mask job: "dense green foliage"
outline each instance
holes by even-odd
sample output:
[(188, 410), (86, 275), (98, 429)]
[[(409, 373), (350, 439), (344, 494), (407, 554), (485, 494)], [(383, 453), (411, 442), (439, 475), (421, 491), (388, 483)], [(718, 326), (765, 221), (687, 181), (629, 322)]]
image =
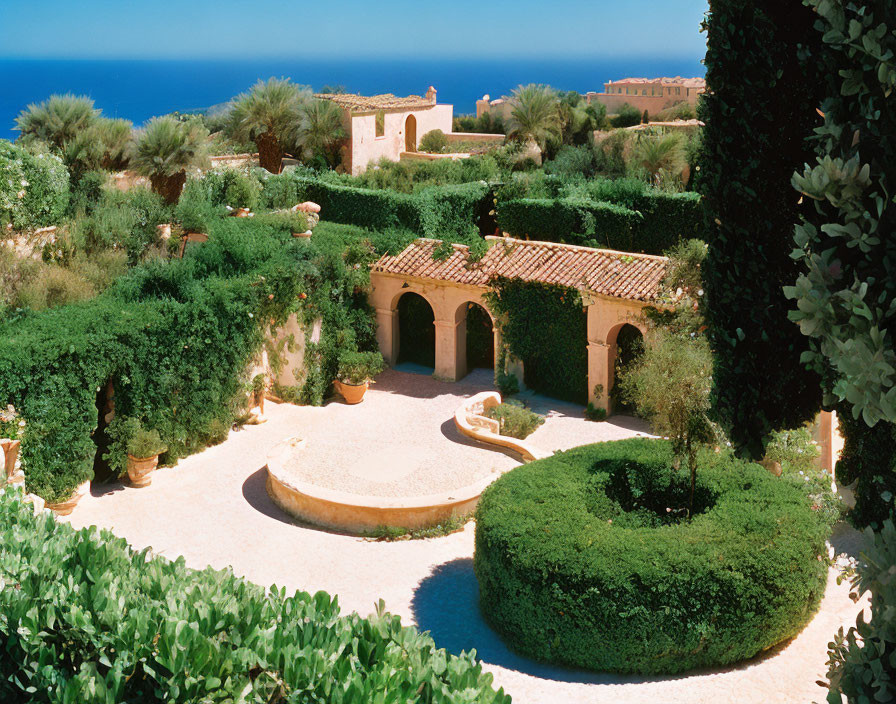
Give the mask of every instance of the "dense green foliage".
[(840, 704), (845, 696), (847, 702), (886, 702), (896, 700), (896, 578), (893, 567), (896, 563), (896, 529), (892, 520), (887, 520), (878, 534), (869, 529), (865, 530), (865, 545), (852, 581), (853, 591), (858, 594), (869, 592), (871, 619), (865, 622), (864, 614), (860, 614), (856, 625), (845, 634), (841, 628), (832, 645), (829, 662), (830, 693), (827, 700), (832, 704)]
[(299, 173), (287, 173), (277, 177), (267, 178), (265, 182), (266, 199), (271, 205), (308, 200), (319, 204), (327, 220), (377, 230), (406, 229), (419, 235), (466, 243), (484, 251), (476, 226), (481, 203), (488, 193), (488, 187), (482, 182), (428, 187), (411, 194), (388, 190), (363, 188), (341, 184), (334, 179), (304, 175)]
[(381, 353), (377, 351), (362, 352), (349, 350), (341, 353), (338, 359), (338, 378), (345, 383), (355, 385), (361, 385), (371, 380), (385, 368), (384, 361)]
[(623, 128), (637, 125), (642, 122), (642, 115), (636, 108), (626, 102), (618, 109), (617, 113), (610, 118), (610, 123), (613, 128)]
[(813, 615), (826, 585), (825, 541), (831, 525), (811, 507), (806, 491), (728, 453), (702, 453), (693, 519), (682, 520), (689, 490), (687, 473), (672, 470), (673, 455), (669, 443), (659, 440), (636, 439), (585, 446), (514, 469), (497, 480), (483, 495), (477, 512), (475, 566), (483, 615), (514, 650), (537, 659), (600, 670), (645, 674), (672, 673), (741, 661), (798, 633)]
[(869, 526), (879, 528), (885, 519), (896, 516), (896, 439), (896, 425), (888, 422), (880, 422), (869, 428), (862, 418), (854, 419), (849, 408), (844, 404), (838, 411), (839, 428), (845, 442), (835, 469), (837, 480), (844, 485), (856, 484), (854, 489), (856, 505), (850, 513), (850, 520), (860, 527)]
[(70, 192), (69, 175), (60, 157), (47, 153), (32, 153), (5, 140), (0, 140), (0, 227), (10, 224), (18, 230), (59, 224), (69, 205)]
[[(502, 343), (511, 356), (523, 361), (525, 386), (553, 397), (584, 405), (587, 398), (587, 322), (580, 293), (572, 288), (513, 279), (498, 278), (491, 283), (491, 288), (486, 297), (489, 308), (496, 317), (501, 333)], [(495, 351), (500, 356), (505, 351)]]
[(896, 4), (891, 0), (869, 0), (847, 6), (814, 0), (808, 2), (818, 16), (816, 33), (825, 41), (820, 52), (807, 52), (804, 64), (821, 64), (827, 96), (821, 106), (825, 121), (812, 140), (817, 158), (793, 178), (794, 187), (814, 206), (794, 232), (800, 269), (796, 285), (787, 289), (799, 308), (790, 315), (811, 342), (803, 360), (825, 378), (829, 402), (847, 401), (855, 415), (871, 426), (882, 420), (896, 424), (896, 343), (884, 333), (896, 324), (896, 203), (892, 202), (896, 179), (896, 110), (893, 93), (896, 89)]
[(370, 618), (341, 614), (336, 600), (323, 592), (287, 594), (285, 588), (263, 588), (225, 572), (189, 570), (181, 557), (174, 562), (130, 549), (124, 540), (93, 528), (77, 531), (46, 514), (35, 517), (15, 492), (7, 490), (0, 499), (0, 588), (0, 700), (53, 704), (113, 704), (119, 702), (150, 702), (278, 704), (301, 702), (328, 704), (367, 704), (371, 702), (447, 704), (509, 704), (510, 697), (492, 688), (492, 676), (484, 673), (472, 654), (452, 655), (434, 645), (432, 638), (400, 623), (400, 618), (385, 613), (382, 601)]
[(485, 416), (498, 421), (500, 434), (520, 439), (525, 439), (541, 425), (545, 422), (544, 418), (524, 406), (521, 402), (512, 400), (501, 403), (486, 410)]
[(737, 451), (754, 458), (762, 457), (767, 436), (777, 429), (798, 427), (817, 413), (821, 400), (817, 375), (806, 372), (799, 357), (809, 344), (787, 317), (787, 306), (782, 287), (796, 279), (798, 265), (791, 257), (793, 227), (798, 218), (798, 197), (789, 186), (793, 171), (810, 156), (805, 139), (817, 124), (822, 82), (815, 67), (799, 64), (798, 45), (816, 46), (821, 38), (812, 30), (813, 12), (797, 3), (745, 3), (740, 0), (715, 0), (706, 22), (708, 41), (706, 81), (713, 89), (702, 98), (701, 117), (705, 124), (697, 187), (703, 195), (710, 252), (704, 267), (709, 338), (715, 354), (713, 412)]
[(537, 179), (527, 179), (505, 186), (499, 194), (498, 219), (500, 228), (511, 235), (529, 237), (533, 239), (581, 244), (625, 251), (659, 254), (683, 239), (701, 238), (703, 230), (703, 211), (700, 197), (693, 193), (672, 193), (653, 188), (635, 179), (576, 181), (553, 180), (549, 177), (542, 182)]
[(245, 375), (250, 362), (260, 349), (266, 328), (282, 323), (289, 313), (298, 309), (303, 323), (323, 319), (323, 338), (306, 353), (307, 374), (302, 389), (305, 401), (319, 403), (335, 376), (338, 353), (348, 347), (375, 348), (373, 318), (365, 294), (372, 248), (354, 232), (322, 231), (313, 244), (292, 239), (289, 230), (246, 219), (225, 219), (212, 222), (209, 243), (190, 249), (183, 260), (151, 261), (131, 271), (102, 295), (90, 301), (34, 314), (23, 313), (0, 322), (0, 399), (14, 404), (28, 423), (21, 453), (28, 489), (51, 501), (66, 497), (81, 482), (91, 477), (96, 447), (90, 436), (97, 424), (96, 394), (110, 379), (115, 390), (116, 415), (137, 418), (159, 432), (168, 449), (162, 461), (171, 462), (225, 436), (245, 400)]
[(433, 153), (440, 153), (448, 147), (448, 139), (442, 130), (436, 129), (428, 132), (421, 137), (418, 147), (419, 151)]

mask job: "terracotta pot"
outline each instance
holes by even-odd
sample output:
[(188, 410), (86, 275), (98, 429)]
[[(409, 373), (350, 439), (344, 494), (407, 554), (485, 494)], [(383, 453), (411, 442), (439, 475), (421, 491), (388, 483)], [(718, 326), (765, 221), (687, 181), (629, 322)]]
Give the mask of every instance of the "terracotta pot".
[(158, 462), (158, 455), (146, 458), (138, 458), (128, 455), (127, 470), (131, 486), (138, 488), (149, 486), (152, 480), (151, 475), (152, 471), (156, 469)]
[(13, 479), (15, 472), (15, 467), (19, 452), (20, 446), (20, 440), (5, 439), (0, 439), (0, 460), (3, 460), (2, 464), (5, 470), (5, 474), (8, 481)]
[(63, 501), (55, 503), (46, 503), (44, 507), (52, 510), (57, 516), (66, 516), (71, 514), (82, 497), (89, 492), (91, 482), (87, 481), (77, 487), (73, 495), (69, 498)]
[(369, 386), (369, 381), (359, 385), (348, 384), (337, 380), (335, 383), (338, 391), (343, 397), (347, 404), (356, 404), (361, 402)]

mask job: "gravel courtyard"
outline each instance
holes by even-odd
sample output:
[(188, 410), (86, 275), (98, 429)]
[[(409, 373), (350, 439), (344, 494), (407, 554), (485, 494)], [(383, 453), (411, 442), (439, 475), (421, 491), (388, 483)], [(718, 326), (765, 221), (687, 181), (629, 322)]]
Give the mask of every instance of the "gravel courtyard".
[[(418, 480), (431, 468), (458, 465), (459, 472), (501, 472), (517, 464), (512, 458), (464, 440), (454, 428), (452, 414), (463, 398), (490, 387), (490, 374), (478, 372), (454, 385), (394, 370), (383, 374), (362, 405), (350, 407), (337, 401), (319, 409), (266, 403), (267, 424), (232, 432), (228, 441), (182, 461), (176, 468), (158, 470), (149, 488), (105, 487), (84, 498), (68, 520), (76, 527), (94, 525), (111, 530), (138, 548), (148, 547), (172, 559), (182, 554), (192, 567), (228, 567), (257, 583), (313, 592), (323, 590), (337, 595), (343, 610), (369, 614), (380, 597), (392, 613), (431, 632), (437, 644), (455, 652), (473, 647), (495, 679), (520, 704), (654, 703), (821, 702), (827, 693), (815, 683), (825, 672), (827, 644), (839, 627), (850, 625), (864, 604), (850, 601), (848, 584), (837, 585), (833, 569), (819, 614), (795, 640), (730, 671), (647, 679), (578, 672), (535, 663), (511, 654), (479, 617), (472, 565), (474, 525), (448, 536), (422, 541), (376, 542), (298, 525), (276, 508), (265, 493), (265, 456), (270, 447), (291, 435), (306, 438), (327, 481), (346, 481), (332, 467), (345, 467), (359, 487), (400, 487), (408, 475), (396, 447), (406, 447)], [(580, 407), (529, 397), (535, 411), (550, 411), (548, 421), (528, 439), (540, 449), (555, 450), (647, 432), (645, 425), (627, 417), (594, 424), (583, 420)], [(856, 534), (842, 529), (833, 541), (839, 550), (855, 551)], [(365, 463), (376, 470), (366, 475)]]

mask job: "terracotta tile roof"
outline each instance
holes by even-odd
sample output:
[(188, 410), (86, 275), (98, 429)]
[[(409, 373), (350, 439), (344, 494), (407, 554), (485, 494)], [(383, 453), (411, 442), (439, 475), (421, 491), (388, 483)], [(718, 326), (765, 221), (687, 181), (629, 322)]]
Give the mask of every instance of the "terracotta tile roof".
[(361, 112), (395, 109), (422, 109), (432, 107), (434, 103), (422, 96), (414, 95), (399, 97), (390, 93), (372, 96), (363, 96), (355, 94), (334, 94), (318, 93), (313, 96), (319, 99), (332, 101), (342, 107), (352, 111)]
[(668, 267), (668, 259), (660, 256), (627, 253), (562, 244), (488, 236), (491, 246), (479, 262), (470, 262), (467, 246), (454, 244), (451, 256), (436, 261), (433, 254), (440, 241), (420, 238), (397, 255), (384, 255), (372, 267), (372, 271), (477, 286), (486, 286), (491, 279), (499, 276), (573, 287), (580, 290), (629, 300), (654, 301)]
[(607, 85), (628, 84), (655, 84), (672, 85), (695, 88), (705, 88), (706, 83), (704, 78), (694, 77), (696, 78), (684, 78), (680, 76), (674, 77), (663, 77), (650, 79), (637, 77), (632, 77), (608, 82)]

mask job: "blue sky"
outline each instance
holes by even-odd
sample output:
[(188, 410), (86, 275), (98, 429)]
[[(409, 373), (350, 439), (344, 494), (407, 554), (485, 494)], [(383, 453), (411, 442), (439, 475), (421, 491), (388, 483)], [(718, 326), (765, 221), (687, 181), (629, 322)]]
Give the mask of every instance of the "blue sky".
[(705, 53), (705, 39), (698, 27), (708, 4), (706, 0), (481, 0), (338, 0), (334, 2), (283, 0), (0, 0), (0, 57), (109, 58), (143, 58), (331, 56), (497, 56), (556, 57), (641, 55), (695, 57)]

